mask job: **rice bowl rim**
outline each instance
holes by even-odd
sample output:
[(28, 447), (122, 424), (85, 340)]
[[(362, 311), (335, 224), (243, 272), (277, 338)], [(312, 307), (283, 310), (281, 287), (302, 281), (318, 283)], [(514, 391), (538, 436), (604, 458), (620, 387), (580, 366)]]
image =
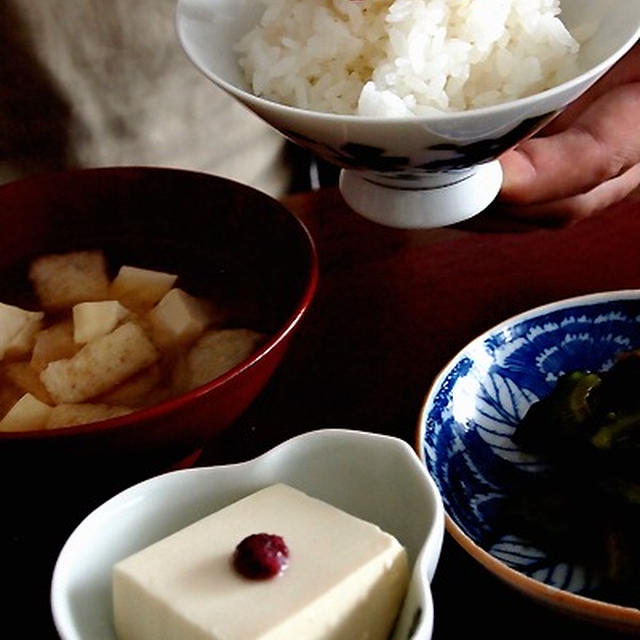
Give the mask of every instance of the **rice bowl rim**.
[[(594, 83), (628, 52), (633, 48), (640, 38), (640, 23), (636, 28), (632, 35), (613, 53), (599, 63), (589, 68), (573, 78), (549, 88), (531, 95), (493, 105), (464, 110), (444, 112), (426, 116), (416, 115), (394, 116), (366, 116), (355, 114), (340, 114), (303, 108), (289, 105), (257, 95), (248, 90), (231, 83), (198, 62), (190, 47), (182, 29), (183, 8), (187, 0), (178, 0), (176, 11), (176, 28), (179, 41), (183, 49), (197, 69), (218, 86), (247, 105), (279, 110), (284, 114), (306, 117), (313, 121), (366, 123), (379, 125), (383, 123), (397, 124), (410, 122), (415, 123), (438, 123), (456, 119), (469, 119), (485, 116), (491, 117), (504, 110), (521, 108), (526, 111), (542, 100), (554, 94), (574, 89), (585, 82), (593, 81), (589, 86)], [(564, 108), (568, 102), (559, 106), (558, 110)]]

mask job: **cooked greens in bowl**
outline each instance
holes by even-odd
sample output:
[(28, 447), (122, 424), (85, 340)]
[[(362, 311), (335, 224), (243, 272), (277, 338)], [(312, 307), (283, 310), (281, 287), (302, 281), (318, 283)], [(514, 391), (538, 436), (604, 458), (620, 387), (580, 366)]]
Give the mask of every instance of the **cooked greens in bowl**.
[(598, 578), (592, 595), (624, 605), (637, 607), (640, 602), (640, 549), (637, 544), (640, 534), (640, 387), (640, 349), (620, 354), (611, 368), (604, 371), (576, 370), (562, 375), (551, 392), (531, 406), (515, 430), (514, 440), (523, 450), (537, 455), (548, 464), (548, 471), (528, 477), (507, 502), (503, 517), (524, 537), (543, 541), (545, 550), (553, 557), (567, 557), (590, 568)]

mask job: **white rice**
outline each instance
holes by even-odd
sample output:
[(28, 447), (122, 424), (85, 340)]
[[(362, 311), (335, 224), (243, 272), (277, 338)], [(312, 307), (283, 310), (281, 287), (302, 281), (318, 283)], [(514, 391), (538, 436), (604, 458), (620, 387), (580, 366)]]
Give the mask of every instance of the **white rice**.
[(373, 116), (431, 115), (435, 112), (459, 111), (497, 104), (529, 95), (551, 87), (575, 75), (578, 43), (560, 20), (560, 0), (260, 0), (266, 7), (259, 25), (244, 37), (237, 46), (240, 63), (255, 94), (285, 104), (318, 111)]

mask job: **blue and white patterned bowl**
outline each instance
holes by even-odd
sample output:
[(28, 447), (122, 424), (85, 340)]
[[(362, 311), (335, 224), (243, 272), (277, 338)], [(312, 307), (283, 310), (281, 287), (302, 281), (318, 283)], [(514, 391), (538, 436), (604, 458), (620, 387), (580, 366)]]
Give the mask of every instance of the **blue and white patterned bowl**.
[(531, 135), (557, 113), (580, 96), (631, 48), (640, 36), (640, 3), (636, 0), (562, 0), (562, 19), (573, 33), (589, 31), (591, 35), (581, 46), (578, 63), (580, 72), (577, 76), (553, 88), (519, 100), (464, 112), (454, 112), (422, 117), (369, 117), (316, 112), (285, 105), (254, 95), (238, 63), (234, 45), (259, 22), (265, 6), (255, 0), (178, 0), (176, 14), (178, 38), (189, 59), (207, 78), (289, 139), (341, 168), (340, 189), (347, 203), (358, 213), (378, 223), (401, 228), (428, 228), (452, 224), (473, 216), (489, 205), (500, 189), (503, 174), (497, 159), (500, 154)]
[(420, 456), (436, 483), (444, 502), (448, 531), (457, 542), (490, 571), (522, 592), (544, 603), (594, 622), (626, 631), (640, 631), (640, 610), (611, 604), (588, 597), (598, 578), (588, 569), (566, 560), (554, 561), (533, 541), (524, 541), (497, 515), (524, 475), (540, 473), (545, 467), (541, 460), (520, 450), (512, 438), (516, 427), (532, 403), (548, 394), (561, 374), (575, 370), (603, 370), (611, 366), (617, 353), (640, 347), (640, 290), (625, 290), (586, 295), (549, 304), (512, 317), (479, 336), (457, 354), (436, 379), (425, 400), (419, 421), (417, 441)]

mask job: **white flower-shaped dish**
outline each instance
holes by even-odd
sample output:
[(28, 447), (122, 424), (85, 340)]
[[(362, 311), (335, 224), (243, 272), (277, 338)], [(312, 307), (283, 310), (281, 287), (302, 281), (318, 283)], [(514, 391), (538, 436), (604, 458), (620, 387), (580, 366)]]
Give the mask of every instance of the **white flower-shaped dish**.
[(594, 33), (581, 47), (578, 62), (581, 71), (578, 76), (546, 91), (518, 100), (494, 106), (430, 117), (367, 117), (314, 112), (279, 104), (252, 94), (238, 62), (233, 46), (258, 23), (264, 6), (255, 0), (177, 0), (177, 32), (183, 48), (196, 67), (208, 78), (290, 139), (342, 168), (340, 189), (347, 203), (361, 215), (384, 225), (405, 228), (426, 228), (452, 224), (473, 216), (488, 206), (498, 193), (503, 179), (498, 156), (534, 133), (559, 111), (580, 96), (632, 47), (640, 35), (640, 2), (634, 0), (562, 0), (562, 19), (571, 31), (594, 28)]
[(116, 495), (86, 517), (66, 541), (57, 561), (52, 578), (51, 601), (55, 624), (62, 640), (116, 640), (112, 623), (111, 570), (116, 561), (261, 488), (277, 482), (283, 482), (378, 525), (395, 536), (406, 547), (412, 568), (411, 583), (393, 636), (394, 640), (426, 640), (431, 637), (434, 615), (430, 585), (439, 558), (444, 532), (444, 512), (438, 490), (412, 448), (401, 440), (388, 436), (342, 429), (317, 430), (291, 439), (253, 460), (237, 464), (175, 471), (149, 479)]

